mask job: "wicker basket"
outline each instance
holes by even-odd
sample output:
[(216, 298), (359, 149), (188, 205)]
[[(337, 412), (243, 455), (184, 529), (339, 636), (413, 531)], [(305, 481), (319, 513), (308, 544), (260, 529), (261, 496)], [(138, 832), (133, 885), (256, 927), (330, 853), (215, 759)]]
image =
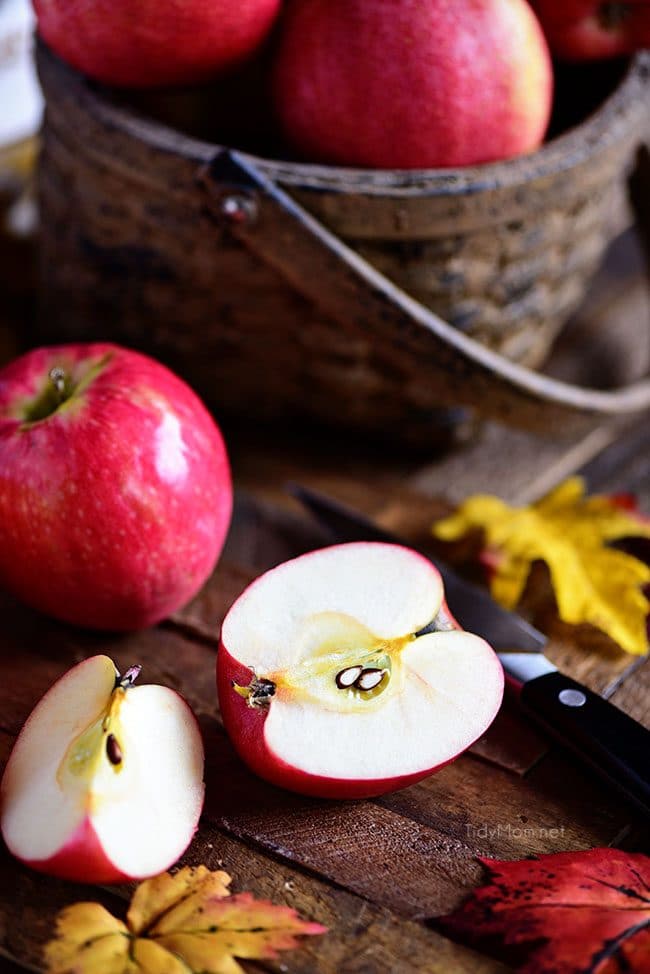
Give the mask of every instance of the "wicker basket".
[(411, 172), (364, 171), (272, 161), (191, 139), (131, 111), (66, 67), (41, 46), (39, 68), (47, 104), (41, 171), (43, 329), (49, 339), (110, 338), (150, 350), (182, 372), (214, 406), (227, 410), (275, 418), (300, 416), (422, 442), (431, 441), (443, 407), (468, 406), (486, 415), (534, 429), (559, 423), (564, 429), (604, 413), (637, 411), (650, 405), (649, 383), (610, 394), (574, 389), (529, 371), (542, 363), (557, 332), (576, 305), (616, 228), (612, 221), (641, 145), (650, 143), (650, 55), (639, 55), (603, 106), (585, 122), (526, 158), (462, 170)]

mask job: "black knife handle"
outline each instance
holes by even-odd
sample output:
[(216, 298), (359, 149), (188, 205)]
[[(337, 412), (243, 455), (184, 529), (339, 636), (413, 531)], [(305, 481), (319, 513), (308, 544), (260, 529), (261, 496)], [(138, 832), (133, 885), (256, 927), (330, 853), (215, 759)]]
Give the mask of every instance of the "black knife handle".
[(650, 732), (619, 709), (583, 686), (557, 672), (532, 679), (523, 685), (520, 699), (524, 708), (543, 725), (547, 732), (584, 759), (613, 785), (644, 810), (646, 814), (650, 813)]

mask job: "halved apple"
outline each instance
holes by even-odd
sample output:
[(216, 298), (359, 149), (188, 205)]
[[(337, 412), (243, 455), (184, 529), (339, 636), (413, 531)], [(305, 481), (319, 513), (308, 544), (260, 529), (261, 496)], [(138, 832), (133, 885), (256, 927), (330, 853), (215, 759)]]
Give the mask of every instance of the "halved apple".
[(13, 749), (0, 786), (0, 824), (7, 848), (27, 865), (47, 873), (84, 882), (107, 883), (155, 875), (172, 865), (188, 847), (197, 826), (203, 803), (203, 744), (195, 717), (186, 702), (173, 690), (155, 685), (132, 686), (140, 667), (134, 667), (121, 677), (109, 657), (95, 656), (70, 669), (43, 697), (26, 722)]
[(495, 654), (483, 639), (460, 630), (446, 608), (441, 577), (429, 561), (407, 548), (389, 544), (353, 543), (317, 551), (285, 563), (257, 579), (234, 604), (223, 623), (217, 666), (219, 700), (225, 726), (240, 756), (262, 779), (307, 795), (335, 798), (358, 798), (379, 795), (417, 781), (449, 763), (485, 732), (499, 709), (503, 692), (503, 671)]

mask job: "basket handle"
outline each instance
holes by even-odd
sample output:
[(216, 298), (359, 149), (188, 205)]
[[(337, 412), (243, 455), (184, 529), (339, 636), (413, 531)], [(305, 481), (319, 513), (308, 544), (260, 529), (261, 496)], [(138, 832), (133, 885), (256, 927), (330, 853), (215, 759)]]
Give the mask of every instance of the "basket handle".
[(572, 433), (585, 431), (606, 418), (633, 416), (650, 410), (650, 377), (622, 389), (604, 392), (558, 381), (516, 364), (463, 334), (404, 292), (310, 214), (239, 152), (224, 149), (200, 172), (200, 180), (208, 190), (210, 208), (244, 246), (287, 280), (293, 288), (337, 321), (343, 330), (365, 335), (390, 366), (398, 369), (401, 361), (412, 362), (415, 353), (422, 371), (429, 379), (439, 405), (470, 407), (482, 416), (535, 432)]

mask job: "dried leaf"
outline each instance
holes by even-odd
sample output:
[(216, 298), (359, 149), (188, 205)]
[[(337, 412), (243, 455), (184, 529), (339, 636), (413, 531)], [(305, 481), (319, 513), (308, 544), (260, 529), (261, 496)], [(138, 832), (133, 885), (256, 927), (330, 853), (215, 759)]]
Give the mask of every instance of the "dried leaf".
[[(481, 860), (490, 871), (490, 883), (474, 892), (458, 911), (440, 921), (443, 930), (462, 942), (485, 950), (507, 961), (513, 961), (513, 949), (517, 949), (517, 969), (528, 974), (650, 974), (650, 858), (640, 854), (630, 854), (608, 848), (580, 852), (541, 856), (537, 859), (512, 862)], [(495, 937), (500, 945), (495, 949)], [(521, 963), (522, 951), (526, 959)]]
[(242, 968), (232, 959), (234, 955), (243, 959), (272, 959), (277, 957), (279, 951), (297, 947), (297, 936), (324, 933), (324, 928), (317, 924), (305, 924), (291, 908), (275, 906), (268, 901), (256, 901), (250, 894), (244, 893), (225, 899), (209, 900), (185, 918), (185, 923), (181, 928), (174, 926), (171, 915), (156, 926), (150, 935), (171, 952), (182, 956), (193, 971), (207, 971), (222, 974), (243, 974)]
[(58, 916), (56, 937), (44, 948), (47, 974), (209, 974), (244, 974), (236, 959), (273, 959), (280, 951), (296, 948), (300, 936), (321, 934), (327, 930), (322, 925), (302, 921), (293, 909), (257, 900), (247, 893), (230, 897), (228, 889), (230, 878), (225, 872), (212, 872), (202, 866), (195, 868), (186, 867), (173, 876), (167, 873), (141, 883), (135, 891), (125, 925), (96, 903), (80, 903), (66, 909)]
[(129, 966), (129, 952), (130, 942), (128, 928), (98, 903), (78, 903), (62, 911), (57, 918), (56, 938), (45, 947), (45, 962), (47, 971), (64, 973), (82, 971), (86, 974), (122, 974), (136, 969)]
[(131, 932), (138, 934), (154, 927), (157, 922), (171, 915), (175, 917), (177, 925), (183, 922), (184, 913), (192, 910), (204, 900), (212, 897), (221, 898), (230, 896), (228, 887), (232, 879), (224, 872), (212, 872), (204, 866), (197, 867), (184, 867), (175, 874), (165, 873), (140, 884), (134, 894), (127, 915), (127, 921)]
[(623, 538), (650, 537), (650, 522), (617, 497), (595, 496), (586, 498), (584, 484), (580, 478), (571, 478), (536, 504), (523, 508), (512, 508), (498, 498), (488, 495), (475, 495), (464, 502), (454, 515), (436, 523), (433, 529), (435, 536), (446, 541), (455, 541), (472, 530), (484, 529), (491, 572), (490, 584), (493, 597), (506, 608), (515, 609), (523, 593), (534, 561), (541, 560), (548, 564), (561, 620), (573, 624), (589, 623), (607, 634), (627, 652), (644, 655), (650, 649), (646, 622), (650, 609), (650, 601), (642, 588), (650, 583), (650, 567), (630, 554), (606, 544)]

